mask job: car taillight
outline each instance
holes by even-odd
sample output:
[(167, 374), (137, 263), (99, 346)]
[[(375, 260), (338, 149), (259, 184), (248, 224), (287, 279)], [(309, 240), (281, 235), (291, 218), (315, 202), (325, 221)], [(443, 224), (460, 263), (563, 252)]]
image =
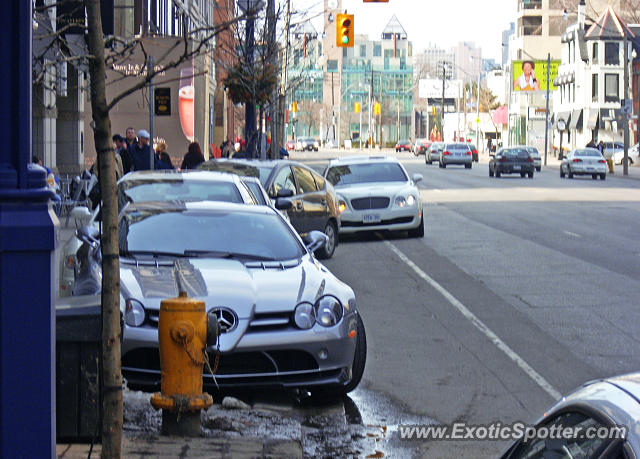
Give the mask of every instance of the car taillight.
[(599, 160), (598, 159), (598, 163), (605, 163), (607, 162), (603, 159)]
[(526, 162), (532, 163), (533, 162), (533, 158), (530, 157), (526, 159)]
[(468, 156), (472, 155), (472, 152), (470, 151), (468, 151), (467, 150), (466, 155), (470, 155)]
[(499, 161), (500, 162), (507, 162), (507, 157), (501, 157)]
[(473, 154), (478, 154), (478, 153), (477, 149), (474, 149), (473, 152)]
[(573, 161), (575, 163), (582, 162), (582, 159), (576, 158), (574, 158)]
[(443, 155), (450, 155), (450, 152), (446, 151), (445, 152), (444, 150)]

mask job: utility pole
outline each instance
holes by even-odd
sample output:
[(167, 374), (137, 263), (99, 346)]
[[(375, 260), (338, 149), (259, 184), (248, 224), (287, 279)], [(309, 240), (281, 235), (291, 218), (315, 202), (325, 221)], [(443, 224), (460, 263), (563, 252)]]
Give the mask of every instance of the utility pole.
[[(277, 65), (276, 40), (276, 28), (275, 5), (275, 0), (267, 0), (268, 40), (268, 47), (269, 59), (273, 66)], [(273, 159), (279, 157), (280, 139), (278, 128), (281, 120), (279, 115), (280, 111), (280, 101), (279, 92), (276, 100), (275, 109), (271, 105), (267, 112), (266, 118), (271, 118), (272, 122), (272, 126), (276, 128), (270, 130), (272, 131), (271, 144), (271, 155)], [(266, 148), (261, 157), (262, 159), (266, 159)]]
[(544, 161), (544, 165), (547, 166), (547, 161), (549, 138), (549, 108), (550, 88), (549, 90), (551, 84), (550, 79), (550, 53), (548, 53), (547, 62), (547, 79), (546, 98), (545, 121), (545, 142)]
[(442, 88), (441, 111), (441, 123), (440, 127), (441, 135), (441, 140), (444, 140), (444, 115), (445, 93), (445, 86), (446, 72), (445, 63), (443, 60), (442, 67)]
[[(246, 146), (248, 150), (249, 157), (254, 158), (255, 151), (256, 113), (256, 108), (254, 100), (249, 102), (245, 103), (245, 136)], [(247, 10), (250, 14), (247, 15), (246, 24), (246, 28), (245, 47), (247, 55), (247, 62), (250, 68), (254, 59), (254, 36), (255, 14), (254, 7), (257, 2), (250, 0), (247, 3)]]
[[(154, 151), (153, 147), (154, 143), (154, 93), (153, 77), (149, 81), (149, 130), (151, 147), (150, 158), (150, 169), (154, 171)], [(149, 55), (148, 62), (148, 66), (147, 71), (150, 76), (153, 71), (153, 57)]]
[(479, 112), (480, 98), (480, 94), (481, 72), (479, 72), (478, 77), (477, 86), (477, 90), (476, 113), (476, 117), (475, 121), (476, 125), (476, 148), (480, 148), (481, 146), (479, 138)]
[[(624, 24), (623, 31), (624, 38), (623, 41), (623, 47), (624, 57), (623, 61), (624, 65), (624, 73), (623, 77), (624, 81), (623, 86), (623, 97), (625, 103), (629, 101), (628, 97), (629, 89), (629, 75), (628, 66), (629, 62), (628, 55), (628, 45), (626, 24)], [(623, 169), (623, 175), (628, 176), (628, 163), (629, 155), (628, 157), (629, 139), (629, 117), (625, 114), (623, 114), (624, 120), (624, 146)]]

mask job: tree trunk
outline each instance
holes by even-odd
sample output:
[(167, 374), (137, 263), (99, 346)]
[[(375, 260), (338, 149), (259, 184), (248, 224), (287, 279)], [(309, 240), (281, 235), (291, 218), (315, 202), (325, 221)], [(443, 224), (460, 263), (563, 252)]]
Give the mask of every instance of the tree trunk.
[(115, 161), (115, 153), (112, 145), (110, 121), (106, 98), (106, 76), (103, 34), (101, 25), (100, 0), (85, 0), (87, 14), (90, 86), (90, 96), (94, 129), (95, 146), (97, 153), (102, 201), (102, 219), (103, 231), (101, 240), (102, 254), (102, 349), (103, 383), (102, 458), (119, 458), (121, 454), (121, 443), (123, 415), (121, 363), (121, 337), (119, 295), (119, 254), (117, 234), (117, 211)]

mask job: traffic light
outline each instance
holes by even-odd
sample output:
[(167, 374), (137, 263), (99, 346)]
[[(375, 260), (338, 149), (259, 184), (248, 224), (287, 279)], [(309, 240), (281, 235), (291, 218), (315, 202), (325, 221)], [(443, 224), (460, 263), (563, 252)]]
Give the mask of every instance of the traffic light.
[(338, 14), (336, 24), (336, 47), (354, 47), (354, 15), (346, 14)]
[(356, 113), (360, 113), (361, 109), (361, 103), (359, 102), (355, 102), (354, 105), (354, 112)]
[(292, 112), (297, 113), (298, 111), (298, 105), (297, 101), (293, 101), (292, 104)]
[(378, 102), (377, 101), (374, 105), (374, 114), (376, 115), (380, 115), (381, 113), (381, 104)]

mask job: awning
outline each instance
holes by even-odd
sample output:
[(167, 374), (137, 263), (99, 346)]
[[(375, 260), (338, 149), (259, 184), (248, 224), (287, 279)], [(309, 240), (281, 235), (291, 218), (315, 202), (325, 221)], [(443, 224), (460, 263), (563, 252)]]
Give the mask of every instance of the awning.
[(571, 117), (571, 112), (567, 111), (568, 112), (556, 112), (554, 115), (554, 128), (558, 130), (558, 123), (561, 119), (565, 122), (565, 126), (564, 130), (568, 130)]
[(588, 113), (587, 125), (586, 128), (589, 129), (595, 129), (598, 124), (599, 113), (599, 109), (590, 109)]
[(582, 130), (582, 114), (583, 110), (581, 109), (577, 109), (579, 110), (573, 110), (571, 117), (571, 120), (569, 125), (569, 129), (573, 130), (578, 129)]

